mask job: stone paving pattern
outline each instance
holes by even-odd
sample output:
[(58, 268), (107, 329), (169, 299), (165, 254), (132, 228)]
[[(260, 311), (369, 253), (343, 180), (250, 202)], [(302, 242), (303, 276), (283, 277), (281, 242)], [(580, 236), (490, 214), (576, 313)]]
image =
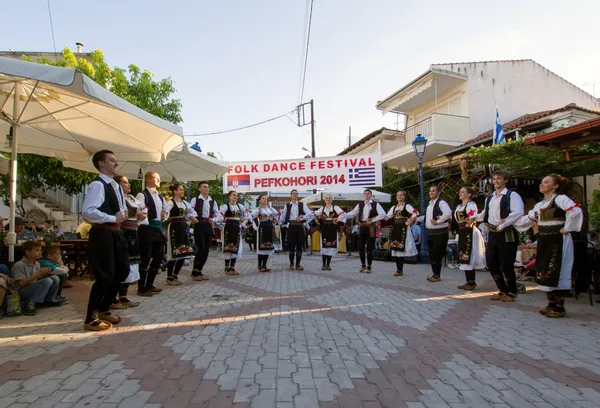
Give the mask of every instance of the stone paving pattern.
[(533, 286), (512, 305), (489, 301), (495, 287), (487, 272), (477, 272), (478, 290), (468, 294), (455, 288), (465, 279), (461, 271), (444, 269), (441, 283), (429, 283), (425, 279), (429, 272), (427, 265), (406, 265), (404, 277), (393, 277), (394, 264), (375, 261), (373, 274), (360, 274), (358, 257), (337, 256), (332, 263), (333, 271), (320, 271), (320, 255), (303, 257), (304, 271), (288, 271), (286, 255), (272, 256), (273, 272), (261, 274), (256, 271), (256, 256), (246, 255), (238, 262), (239, 276), (224, 276), (220, 255), (212, 251), (206, 270), (211, 280), (197, 283), (188, 278), (189, 270), (184, 269), (183, 287), (164, 286), (163, 293), (148, 299), (131, 296), (142, 305), (122, 312), (123, 322), (113, 330), (101, 333), (84, 332), (82, 325), (90, 282), (77, 280), (74, 288), (65, 290), (72, 303), (60, 308), (39, 310), (36, 317), (6, 318), (0, 321), (0, 408), (9, 407), (103, 407), (197, 407), (224, 408), (228, 407), (431, 408), (493, 407), (497, 408), (600, 407), (600, 306), (590, 307), (587, 298), (567, 299), (568, 318), (551, 320), (536, 313), (546, 297)]

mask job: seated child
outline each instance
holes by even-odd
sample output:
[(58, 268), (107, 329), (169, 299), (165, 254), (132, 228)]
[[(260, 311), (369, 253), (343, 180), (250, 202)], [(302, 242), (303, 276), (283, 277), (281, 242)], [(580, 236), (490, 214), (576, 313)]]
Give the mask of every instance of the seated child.
[(44, 248), (43, 252), (44, 258), (38, 262), (42, 268), (46, 267), (50, 268), (52, 275), (58, 276), (60, 280), (60, 286), (58, 296), (61, 296), (62, 288), (66, 285), (69, 274), (69, 268), (63, 264), (62, 255), (60, 247), (55, 245), (49, 245)]
[(58, 276), (51, 274), (50, 268), (42, 268), (38, 261), (42, 256), (41, 244), (35, 241), (28, 241), (23, 244), (22, 248), (24, 255), (22, 259), (14, 264), (12, 271), (12, 278), (20, 296), (23, 304), (22, 310), (24, 315), (36, 315), (36, 305), (53, 306), (60, 306), (68, 302), (64, 296), (59, 296), (60, 280)]

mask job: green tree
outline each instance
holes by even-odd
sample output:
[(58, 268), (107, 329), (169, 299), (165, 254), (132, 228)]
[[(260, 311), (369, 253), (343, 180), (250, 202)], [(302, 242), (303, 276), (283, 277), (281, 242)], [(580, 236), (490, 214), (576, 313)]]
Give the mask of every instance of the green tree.
[(594, 190), (593, 193), (592, 199), (589, 206), (590, 222), (593, 230), (600, 231), (600, 190)]
[(474, 160), (469, 160), (472, 166), (486, 166), (492, 164), (507, 171), (515, 176), (525, 176), (529, 178), (543, 178), (546, 174), (557, 173), (567, 177), (573, 177), (600, 173), (600, 144), (594, 143), (566, 147), (550, 146), (526, 145), (522, 139), (491, 146), (471, 147), (467, 154), (469, 158)]
[[(83, 58), (77, 58), (70, 48), (65, 48), (62, 52), (62, 59), (51, 61), (43, 57), (35, 61), (23, 55), (23, 60), (49, 65), (64, 67), (77, 68), (100, 85), (138, 107), (156, 116), (176, 124), (182, 122), (181, 111), (182, 106), (181, 101), (172, 97), (176, 90), (172, 78), (165, 78), (157, 81), (149, 70), (142, 70), (135, 64), (130, 64), (127, 70), (119, 68), (111, 69), (105, 61), (102, 50), (92, 51), (91, 62)], [(71, 193), (80, 192), (83, 185), (88, 184), (94, 179), (94, 174), (74, 169), (65, 168), (59, 160), (52, 158), (28, 154), (18, 154), (18, 194), (22, 197), (27, 197), (34, 189), (61, 189)], [(9, 176), (0, 176), (0, 191), (6, 203), (9, 199)], [(22, 201), (19, 206), (19, 212), (23, 215)]]

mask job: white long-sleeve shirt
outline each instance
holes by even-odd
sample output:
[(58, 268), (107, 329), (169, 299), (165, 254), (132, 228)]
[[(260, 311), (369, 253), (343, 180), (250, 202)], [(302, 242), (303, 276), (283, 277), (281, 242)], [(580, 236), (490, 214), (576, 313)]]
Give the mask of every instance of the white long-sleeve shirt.
[(183, 210), (186, 221), (189, 220), (193, 217), (197, 217), (197, 214), (195, 210), (187, 201), (183, 200), (176, 202), (174, 200), (170, 200), (165, 203), (165, 210), (170, 214), (175, 204), (178, 208)]
[[(575, 202), (565, 195), (554, 195), (550, 198), (537, 203), (532, 210), (530, 210), (528, 214), (523, 216), (514, 224), (518, 231), (526, 232), (533, 224), (535, 222), (542, 226), (563, 225), (564, 230), (568, 232), (577, 232), (581, 230), (583, 223), (583, 212), (575, 203)], [(552, 202), (553, 198), (557, 207), (565, 211), (566, 215), (565, 221), (557, 220), (553, 220), (545, 221), (541, 219), (541, 210), (546, 209)]]
[[(168, 212), (165, 199), (163, 200), (158, 192), (155, 188), (151, 188), (147, 187), (148, 191), (149, 191), (152, 198), (153, 199), (157, 214), (153, 220), (158, 221), (163, 221), (161, 215), (162, 212)], [(146, 197), (141, 191), (135, 198), (145, 204)], [(149, 217), (147, 217), (142, 221), (140, 221), (140, 225), (149, 225)]]
[(495, 190), (492, 194), (492, 196), (489, 202), (489, 208), (485, 207), (482, 212), (478, 214), (477, 221), (483, 221), (486, 214), (489, 210), (488, 223), (497, 227), (497, 230), (500, 231), (514, 225), (524, 214), (524, 205), (522, 199), (519, 194), (513, 191), (510, 196), (510, 212), (506, 219), (502, 220), (500, 208), (502, 197), (508, 193), (508, 189), (506, 188), (498, 194)]
[(197, 212), (199, 217), (207, 219), (212, 218), (218, 220), (220, 216), (218, 209), (218, 205), (216, 201), (213, 201), (213, 209), (210, 208), (210, 201), (213, 199), (209, 196), (205, 197), (200, 196), (192, 198), (190, 204), (195, 210), (198, 198), (202, 198), (204, 200), (203, 207), (201, 213)]
[(396, 210), (401, 211), (405, 208), (410, 214), (409, 219), (414, 217), (418, 217), (419, 214), (417, 210), (415, 210), (413, 206), (409, 204), (406, 203), (402, 205), (396, 205), (390, 208), (390, 209), (387, 214), (387, 219), (391, 219), (394, 218)]
[(345, 214), (343, 210), (339, 207), (335, 205), (331, 205), (333, 206), (325, 206), (318, 209), (314, 212), (314, 216), (318, 218), (325, 214), (325, 217), (329, 217), (329, 213), (330, 215), (335, 209), (335, 213), (337, 213), (339, 223), (340, 222), (344, 222), (344, 218), (343, 215)]
[[(362, 214), (359, 217), (359, 222), (366, 221), (369, 217), (371, 211), (372, 205), (375, 205), (376, 210), (377, 214), (370, 222), (375, 223), (385, 218), (386, 214), (380, 204), (371, 200), (365, 203)], [(358, 204), (352, 211), (348, 212), (344, 218), (344, 222), (345, 221), (354, 217), (359, 214), (360, 210), (360, 204)]]
[[(302, 206), (304, 214), (301, 219), (307, 222), (307, 223), (311, 221), (314, 217), (312, 212), (305, 203), (299, 202), (295, 203), (290, 203), (291, 205), (290, 212), (289, 221), (296, 221), (299, 215), (299, 206)], [(280, 220), (281, 223), (285, 223), (288, 205), (286, 204), (283, 209), (281, 213)]]
[[(471, 201), (466, 204), (467, 218), (471, 220), (475, 219), (476, 221), (478, 213), (478, 211), (477, 204)], [(456, 208), (454, 212), (454, 218), (458, 223), (459, 219), (457, 214), (465, 210), (465, 208), (461, 202)]]
[(225, 204), (221, 205), (220, 209), (220, 213), (222, 218), (225, 219), (226, 213), (228, 211), (229, 207), (233, 213), (237, 212), (238, 210), (240, 213), (240, 217), (228, 217), (228, 219), (236, 219), (242, 221), (250, 218), (250, 212), (242, 205), (237, 203), (233, 205), (227, 204)]
[[(438, 197), (438, 198), (430, 201), (426, 211), (426, 229), (436, 229), (447, 228), (449, 224), (448, 222), (452, 216), (452, 211), (447, 202)], [(440, 200), (439, 208), (442, 213), (436, 221), (437, 222), (435, 225), (430, 222), (434, 219), (433, 214), (433, 210), (435, 205), (438, 200)]]
[[(97, 209), (105, 202), (105, 194), (104, 185), (99, 181), (94, 181), (89, 185), (83, 205), (83, 216), (85, 220), (91, 223), (96, 223), (100, 224), (107, 223), (115, 223), (117, 218), (113, 215), (109, 215)], [(126, 208), (124, 194), (121, 188), (117, 182), (104, 174), (100, 174), (99, 176), (103, 181), (112, 186), (117, 196), (119, 203), (120, 210), (126, 213)]]

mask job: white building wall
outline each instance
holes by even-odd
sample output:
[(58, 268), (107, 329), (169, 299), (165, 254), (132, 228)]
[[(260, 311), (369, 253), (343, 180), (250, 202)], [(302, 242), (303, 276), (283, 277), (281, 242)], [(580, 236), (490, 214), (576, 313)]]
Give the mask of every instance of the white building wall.
[(427, 103), (420, 106), (416, 109), (408, 113), (407, 126), (411, 126), (429, 117), (434, 113), (439, 113), (463, 116), (469, 116), (468, 85), (466, 80), (465, 82), (458, 86), (453, 88), (442, 94), (438, 95), (436, 107), (435, 97)]
[(525, 114), (558, 108), (571, 103), (589, 109), (600, 108), (600, 104), (597, 99), (540, 65), (531, 60), (522, 60), (433, 65), (433, 67), (461, 73), (468, 75), (468, 95), (469, 115), (471, 119), (471, 136), (475, 137), (493, 127), (495, 116), (495, 103), (497, 100), (500, 117), (503, 122), (511, 121)]

